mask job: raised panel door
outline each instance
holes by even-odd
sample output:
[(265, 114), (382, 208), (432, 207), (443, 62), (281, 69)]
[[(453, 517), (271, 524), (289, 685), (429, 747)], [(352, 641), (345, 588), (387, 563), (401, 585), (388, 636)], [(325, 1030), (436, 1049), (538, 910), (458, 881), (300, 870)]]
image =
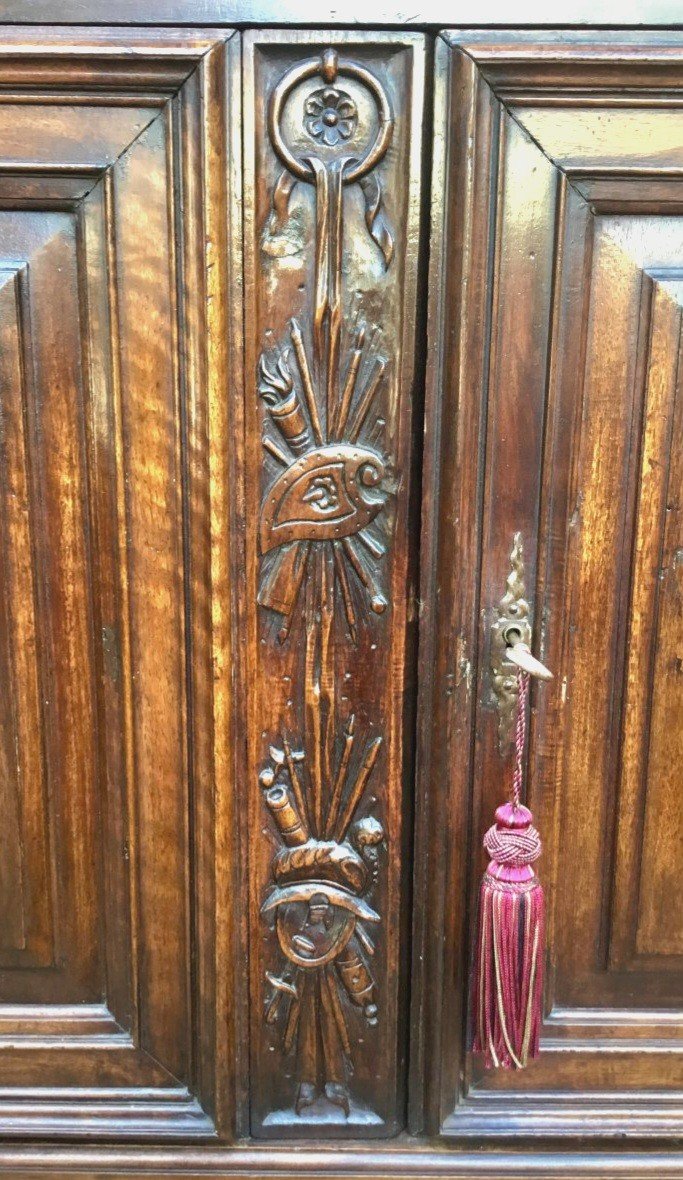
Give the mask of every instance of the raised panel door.
[[(681, 312), (683, 120), (671, 91), (680, 83), (683, 48), (677, 36), (643, 39), (452, 34), (440, 45), (437, 106), (445, 119), (436, 172), (431, 336), (433, 347), (427, 455), (423, 653), (434, 674), (423, 682), (420, 750), (427, 838), (417, 855), (424, 910), (444, 924), (445, 952), (424, 933), (427, 970), (421, 1000), (431, 1046), (441, 1036), (441, 1074), (425, 1069), (430, 1119), (448, 1135), (663, 1134), (679, 1126), (683, 1060), (681, 1052), (681, 908), (675, 884), (681, 875), (680, 756), (683, 710), (681, 667)], [(549, 899), (545, 1015), (540, 1057), (521, 1073), (485, 1072), (471, 1053), (467, 990), (477, 881), (486, 863), (480, 842), (510, 774), (510, 755), (501, 751), (491, 663), (491, 625), (507, 580), (514, 534), (521, 533), (536, 650), (556, 675), (552, 684), (533, 688), (528, 769), (529, 799), (545, 843), (540, 868)]]
[(0, 57), (0, 670), (1, 889), (0, 918), (0, 1134), (213, 1137), (229, 1123), (226, 1100), (234, 1075), (227, 1065), (231, 954), (224, 879), (229, 876), (230, 851), (221, 833), (222, 876), (218, 878), (216, 826), (226, 805), (215, 797), (214, 713), (225, 690), (212, 661), (214, 643), (226, 650), (211, 620), (211, 568), (221, 557), (220, 538), (211, 550), (212, 393), (227, 386), (229, 250), (226, 234), (235, 134), (229, 137), (238, 61), (228, 33), (110, 32), (37, 33), (3, 29)]

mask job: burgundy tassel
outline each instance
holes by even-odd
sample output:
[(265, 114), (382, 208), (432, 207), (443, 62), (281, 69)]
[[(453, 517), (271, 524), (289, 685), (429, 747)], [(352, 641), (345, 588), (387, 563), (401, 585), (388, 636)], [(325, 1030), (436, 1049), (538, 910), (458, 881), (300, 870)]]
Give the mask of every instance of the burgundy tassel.
[(526, 728), (526, 706), (529, 676), (521, 671), (518, 675), (519, 694), (515, 740), (516, 754), (511, 801), (497, 808), (495, 824), (485, 834), (484, 846), (491, 859), (483, 878), (480, 890), (477, 947), (473, 973), (474, 1052), (485, 1054), (485, 1067), (522, 1068), (537, 1055), (542, 1014), (545, 914), (543, 891), (531, 865), (542, 853), (539, 833), (532, 825), (533, 815), (521, 802), (522, 766)]

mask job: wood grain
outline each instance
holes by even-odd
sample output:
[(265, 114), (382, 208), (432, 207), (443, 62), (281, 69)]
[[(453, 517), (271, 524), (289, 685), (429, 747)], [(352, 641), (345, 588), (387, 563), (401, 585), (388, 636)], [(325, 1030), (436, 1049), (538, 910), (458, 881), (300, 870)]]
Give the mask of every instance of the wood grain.
[[(4, 1134), (214, 1137), (234, 1120), (234, 1073), (224, 1067), (231, 999), (224, 982), (233, 956), (231, 926), (218, 916), (235, 902), (217, 883), (215, 824), (226, 808), (214, 793), (214, 641), (211, 610), (209, 440), (214, 428), (209, 380), (225, 389), (238, 324), (229, 317), (228, 282), (237, 287), (240, 258), (213, 257), (208, 234), (220, 244), (235, 233), (232, 178), (216, 179), (215, 159), (235, 150), (233, 110), (236, 57), (224, 34), (73, 32), (5, 37), (1, 57), (3, 143), (2, 241), (0, 435), (2, 458), (0, 553), (4, 574), (0, 618), (2, 677), (9, 689), (0, 714), (4, 828), (3, 897), (14, 900), (2, 908), (0, 995), (0, 1124)], [(229, 877), (233, 845), (222, 836), (221, 875)], [(239, 362), (231, 372), (239, 389)]]
[[(0, 12), (7, 23), (28, 24), (39, 22), (49, 24), (130, 25), (243, 25), (247, 26), (279, 24), (300, 26), (366, 24), (391, 29), (398, 26), (429, 27), (436, 32), (452, 21), (453, 13), (447, 0), (423, 0), (419, 7), (406, 8), (392, 0), (381, 0), (370, 13), (360, 0), (353, 0), (343, 9), (330, 5), (316, 11), (307, 0), (288, 0), (286, 7), (269, 0), (149, 0), (142, 10), (131, 0), (117, 0), (116, 9), (103, 11), (99, 0), (36, 0), (28, 14), (20, 0), (3, 0)], [(512, 12), (492, 0), (485, 4), (464, 6), (460, 14), (464, 24), (484, 23), (488, 26), (529, 25), (556, 27), (560, 19), (566, 25), (601, 27), (662, 26), (665, 37), (667, 28), (678, 23), (679, 11), (673, 0), (643, 0), (636, 10), (626, 9), (614, 0), (605, 0), (598, 11), (585, 0), (567, 0), (559, 15), (538, 8), (533, 0), (525, 0)]]
[[(251, 1176), (673, 1176), (682, 1173), (673, 1149), (681, 1128), (680, 863), (683, 401), (681, 397), (682, 38), (678, 30), (458, 30), (436, 37), (431, 115), (432, 29), (452, 18), (443, 8), (312, 11), (310, 4), (208, 0), (111, 6), (35, 0), (30, 15), (1, 0), (0, 159), (0, 1132), (0, 1174)], [(550, 902), (546, 1010), (541, 1058), (521, 1075), (486, 1075), (468, 1052), (468, 959), (483, 831), (506, 786), (490, 667), (490, 629), (516, 532), (522, 533), (536, 651), (555, 672), (553, 685), (533, 692), (528, 792), (545, 843), (541, 871)], [(423, 440), (421, 355), (428, 352), (426, 430)], [(230, 33), (227, 20), (288, 26)], [(649, 23), (675, 18), (649, 4)]]
[[(675, 761), (678, 621), (676, 497), (667, 488), (679, 454), (673, 433), (679, 350), (678, 270), (680, 231), (675, 185), (680, 156), (678, 111), (667, 98), (673, 74), (681, 69), (681, 41), (638, 43), (630, 39), (507, 34), (452, 34), (437, 55), (443, 143), (434, 183), (436, 249), (431, 339), (444, 341), (431, 360), (423, 534), (434, 528), (423, 567), (421, 641), (435, 672), (421, 686), (418, 790), (423, 797), (425, 867), (418, 909), (442, 915), (445, 943), (430, 947), (426, 928), (416, 953), (428, 956), (413, 1014), (427, 1014), (424, 1063), (441, 1053), (425, 1080), (427, 1126), (455, 1136), (579, 1134), (659, 1134), (676, 1126), (674, 1097), (681, 1081), (680, 992), (675, 983), (681, 908), (664, 900), (680, 857)], [(545, 844), (541, 869), (550, 907), (546, 1024), (540, 1059), (520, 1074), (486, 1073), (469, 1055), (465, 995), (472, 908), (482, 861), (480, 840), (510, 771), (497, 751), (497, 721), (491, 690), (488, 643), (491, 617), (504, 586), (513, 534), (522, 532), (536, 653), (555, 672), (554, 684), (533, 694), (528, 793)], [(461, 595), (463, 551), (479, 578), (479, 594)], [(469, 324), (475, 316), (484, 340), (464, 349)]]
[[(417, 538), (409, 536), (416, 284), (419, 240), (420, 148), (424, 45), (421, 36), (255, 33), (245, 37), (246, 347), (246, 649), (244, 665), (248, 754), (240, 791), (249, 801), (252, 1129), (257, 1135), (371, 1135), (395, 1133), (401, 1122), (406, 945), (402, 937), (406, 900), (405, 830), (410, 749), (405, 723), (412, 688), (410, 594)], [(289, 844), (296, 843), (307, 899), (287, 902), (287, 892)], [(392, 141), (355, 182), (339, 151), (366, 160), (388, 132)], [(299, 956), (329, 943), (330, 969), (324, 979)], [(344, 891), (321, 897), (314, 882), (324, 889), (342, 887), (370, 907), (350, 918)], [(321, 53), (335, 64), (327, 112)], [(353, 886), (341, 874), (342, 859), (358, 875)], [(369, 498), (352, 489), (373, 486)]]

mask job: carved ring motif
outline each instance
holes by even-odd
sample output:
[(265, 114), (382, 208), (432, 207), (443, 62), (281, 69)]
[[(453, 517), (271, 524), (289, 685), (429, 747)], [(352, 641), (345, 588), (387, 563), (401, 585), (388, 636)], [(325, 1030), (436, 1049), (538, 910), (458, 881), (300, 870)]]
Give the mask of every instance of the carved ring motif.
[[(320, 782), (312, 764), (305, 774), (306, 755), (284, 740), (282, 748), (271, 746), (270, 761), (261, 771), (260, 784), (281, 845), (273, 860), (273, 888), (260, 908), (264, 916), (274, 915), (276, 933), (283, 961), (278, 972), (266, 972), (271, 991), (267, 1000), (266, 1021), (274, 1025), (283, 1013), (282, 1036), (284, 1051), (296, 1049), (298, 1081), (295, 1109), (298, 1114), (316, 1101), (321, 1080), (327, 1101), (349, 1115), (350, 1105), (347, 1083), (353, 1052), (345, 1002), (362, 1014), (370, 1028), (378, 1021), (377, 987), (371, 964), (376, 949), (370, 930), (382, 919), (370, 902), (378, 877), (380, 850), (386, 837), (382, 823), (369, 813), (357, 818), (383, 741), (377, 736), (366, 745), (361, 764), (354, 767), (355, 720), (351, 715), (346, 726), (342, 754), (332, 781)], [(323, 785), (328, 788), (327, 805), (323, 807)]]
[(272, 144), (282, 163), (297, 179), (315, 184), (316, 174), (311, 164), (294, 156), (284, 141), (280, 126), (286, 101), (296, 86), (312, 77), (321, 76), (330, 84), (340, 75), (353, 78), (366, 87), (374, 97), (378, 109), (379, 125), (374, 141), (365, 155), (359, 161), (349, 161), (349, 166), (343, 169), (342, 183), (349, 184), (359, 181), (375, 168), (386, 153), (392, 138), (394, 121), (389, 99), (381, 85), (371, 72), (355, 62), (338, 59), (335, 50), (327, 50), (322, 58), (315, 58), (294, 67), (282, 78), (273, 91), (268, 109), (268, 128)]

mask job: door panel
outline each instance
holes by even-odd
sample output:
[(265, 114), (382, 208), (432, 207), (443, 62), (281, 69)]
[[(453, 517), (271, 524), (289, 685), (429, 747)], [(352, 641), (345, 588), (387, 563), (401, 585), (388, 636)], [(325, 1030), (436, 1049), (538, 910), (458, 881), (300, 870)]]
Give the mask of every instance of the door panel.
[[(216, 336), (226, 338), (226, 323), (208, 316), (206, 240), (226, 218), (226, 184), (208, 176), (218, 152), (224, 162), (225, 73), (238, 65), (222, 34), (56, 34), (38, 40), (4, 29), (0, 73), (0, 570), (2, 909), (0, 913), (0, 1133), (212, 1136), (225, 1116), (216, 1094), (216, 1011), (224, 995), (215, 978), (216, 910), (211, 742), (213, 712), (209, 586), (208, 429), (208, 355)], [(221, 355), (214, 359), (214, 380), (223, 374)]]
[[(428, 791), (423, 898), (427, 914), (441, 914), (446, 934), (444, 957), (424, 933), (427, 965), (417, 1005), (434, 1005), (423, 1052), (442, 1035), (442, 1079), (427, 1080), (429, 1119), (447, 1134), (657, 1134), (677, 1127), (683, 1069), (681, 1050), (681, 910), (674, 893), (681, 871), (680, 781), (681, 715), (681, 315), (683, 119), (667, 94), (681, 80), (683, 45), (594, 44), (587, 35), (566, 43), (472, 34), (440, 46), (438, 107), (446, 121), (446, 141), (436, 169), (436, 191), (447, 195), (434, 215), (436, 254), (430, 339), (440, 341), (432, 361), (424, 534), (435, 521), (423, 565), (424, 663), (435, 668), (421, 698), (421, 790)], [(485, 1073), (467, 1052), (468, 949), (477, 883), (486, 861), (480, 843), (511, 768), (501, 753), (491, 670), (490, 628), (506, 582), (514, 533), (521, 532), (536, 649), (556, 679), (533, 693), (527, 793), (545, 844), (540, 870), (549, 898), (548, 965), (541, 1056), (523, 1073)], [(472, 585), (462, 590), (463, 569), (473, 570)]]
[(246, 508), (247, 565), (243, 601), (248, 642), (243, 670), (248, 700), (246, 795), (249, 799), (252, 1131), (258, 1135), (387, 1135), (400, 1126), (405, 1039), (406, 791), (411, 754), (406, 723), (412, 691), (410, 576), (414, 559), (409, 520), (424, 41), (418, 34), (395, 35), (262, 32), (245, 36)]

